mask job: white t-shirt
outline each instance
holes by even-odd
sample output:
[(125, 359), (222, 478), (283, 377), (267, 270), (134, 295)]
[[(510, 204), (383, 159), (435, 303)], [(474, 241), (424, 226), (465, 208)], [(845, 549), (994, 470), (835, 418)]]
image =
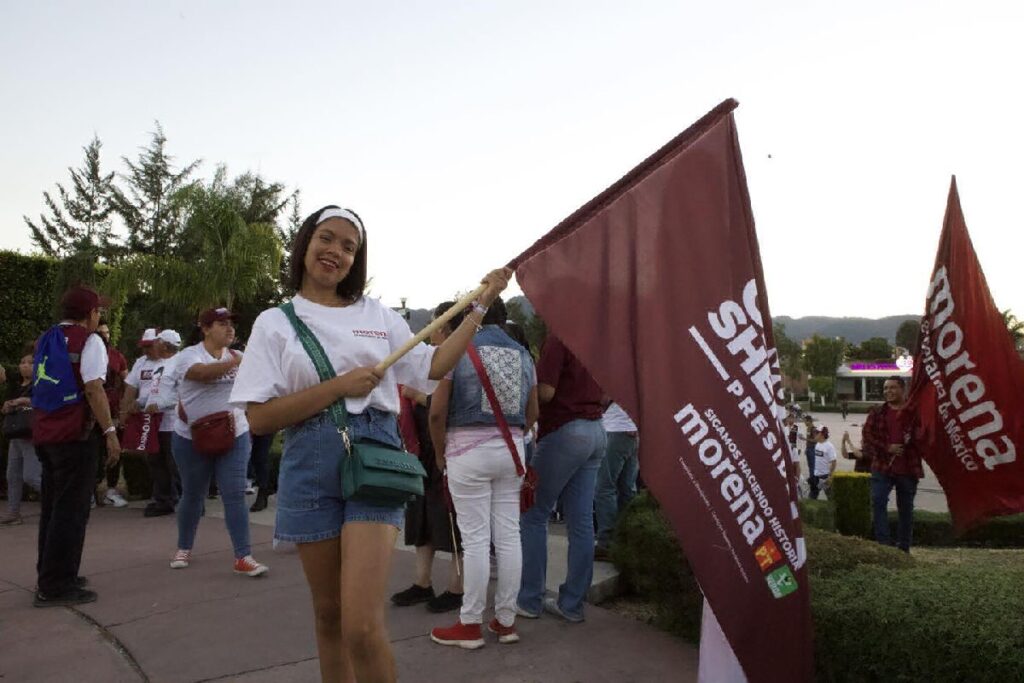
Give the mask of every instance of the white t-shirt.
[(607, 408), (602, 418), (602, 423), (606, 432), (636, 432), (637, 428), (635, 424), (630, 418), (628, 414), (618, 404), (613, 402)]
[(815, 444), (815, 476), (828, 476), (831, 469), (831, 464), (837, 460), (837, 453), (835, 448), (829, 441)]
[(84, 383), (98, 379), (105, 381), (108, 368), (108, 353), (102, 339), (96, 334), (90, 334), (85, 343), (80, 358), (80, 372)]
[[(293, 300), (296, 314), (319, 340), (338, 376), (358, 367), (374, 366), (412, 337), (408, 324), (398, 314), (374, 299), (364, 296), (356, 303), (346, 307), (327, 307), (310, 301), (297, 294)], [(231, 396), (234, 405), (244, 408), (247, 403), (260, 403), (310, 388), (320, 382), (313, 364), (284, 313), (276, 307), (262, 312), (255, 321)], [(428, 379), (434, 348), (420, 343), (388, 369), (378, 386), (365, 397), (346, 397), (346, 409), (351, 414), (360, 414), (370, 406), (395, 414), (399, 412), (398, 383), (429, 394), (433, 392), (438, 382)]]
[(177, 421), (177, 410), (178, 392), (181, 376), (175, 375), (175, 368), (180, 354), (176, 354), (170, 358), (161, 360), (161, 365), (153, 370), (149, 388), (149, 394), (145, 405), (155, 404), (162, 413), (162, 418), (159, 431), (164, 432), (174, 431)]
[(152, 360), (146, 356), (140, 356), (134, 363), (124, 383), (131, 386), (137, 390), (136, 408), (144, 409), (148, 403), (149, 395), (151, 391), (154, 372), (158, 367), (162, 367), (165, 361), (161, 359)]
[[(230, 404), (230, 397), (238, 372), (237, 366), (214, 382), (199, 382), (184, 378), (187, 371), (196, 364), (208, 364), (226, 360), (230, 353), (240, 353), (224, 349), (220, 358), (213, 357), (201, 343), (185, 348), (176, 355), (170, 375), (177, 384), (179, 399), (183, 406), (189, 422), (194, 421), (211, 414), (227, 410), (233, 410), (236, 437), (249, 431), (249, 427), (244, 411)], [(175, 433), (183, 438), (191, 439), (190, 427), (184, 420), (175, 420)]]
[[(102, 339), (95, 333), (89, 333), (80, 355), (80, 364), (79, 368), (83, 384), (98, 379), (105, 382), (108, 368), (108, 354)], [(76, 323), (61, 322), (60, 325), (65, 327)]]

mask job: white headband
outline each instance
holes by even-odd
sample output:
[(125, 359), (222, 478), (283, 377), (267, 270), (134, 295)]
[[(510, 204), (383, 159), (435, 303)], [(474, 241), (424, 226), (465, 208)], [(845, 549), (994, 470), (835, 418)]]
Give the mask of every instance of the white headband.
[(359, 233), (361, 243), (365, 241), (365, 228), (356, 214), (346, 209), (334, 208), (328, 208), (322, 212), (316, 224), (319, 225), (331, 218), (339, 218), (347, 220), (354, 225)]

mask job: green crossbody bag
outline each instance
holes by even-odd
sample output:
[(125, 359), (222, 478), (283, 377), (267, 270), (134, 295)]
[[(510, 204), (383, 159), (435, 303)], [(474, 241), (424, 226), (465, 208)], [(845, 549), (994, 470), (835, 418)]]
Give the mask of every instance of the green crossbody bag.
[[(344, 442), (346, 452), (343, 456), (341, 464), (341, 485), (343, 497), (347, 500), (355, 500), (371, 504), (393, 507), (401, 505), (414, 497), (423, 495), (426, 472), (417, 457), (405, 451), (370, 441), (351, 441), (349, 436), (348, 417), (344, 399), (340, 399), (327, 408)], [(336, 374), (323, 348), (316, 337), (295, 313), (293, 304), (289, 302), (278, 307), (285, 313), (295, 330), (302, 345), (312, 361), (321, 381), (332, 379)]]

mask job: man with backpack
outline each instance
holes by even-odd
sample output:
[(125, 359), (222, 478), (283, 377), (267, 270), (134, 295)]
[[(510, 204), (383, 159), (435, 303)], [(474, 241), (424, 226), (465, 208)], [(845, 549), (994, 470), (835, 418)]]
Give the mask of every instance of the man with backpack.
[(61, 299), (62, 322), (46, 331), (36, 343), (33, 365), (33, 442), (42, 467), (42, 486), (37, 569), (37, 590), (34, 601), (36, 607), (76, 605), (95, 601), (96, 593), (85, 588), (86, 580), (78, 575), (94, 486), (98, 450), (97, 433), (101, 433), (106, 445), (108, 466), (120, 458), (120, 447), (103, 384), (107, 373), (108, 355), (102, 340), (95, 332), (100, 318), (100, 309), (108, 307), (110, 302), (89, 287), (77, 286), (68, 290)]

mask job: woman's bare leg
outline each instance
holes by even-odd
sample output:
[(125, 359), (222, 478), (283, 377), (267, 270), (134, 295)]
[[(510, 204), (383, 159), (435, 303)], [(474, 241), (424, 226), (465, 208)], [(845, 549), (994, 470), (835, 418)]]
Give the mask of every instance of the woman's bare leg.
[(341, 571), (342, 636), (347, 648), (347, 654), (356, 678), (361, 683), (393, 683), (396, 679), (395, 664), (386, 627), (386, 596), (392, 556), (398, 529), (391, 525), (372, 522), (346, 522), (343, 527), (341, 537)]
[(321, 679), (325, 683), (352, 683), (356, 680), (344, 644), (341, 615), (341, 542), (339, 537), (322, 541), (298, 544), (300, 559), (312, 594)]

